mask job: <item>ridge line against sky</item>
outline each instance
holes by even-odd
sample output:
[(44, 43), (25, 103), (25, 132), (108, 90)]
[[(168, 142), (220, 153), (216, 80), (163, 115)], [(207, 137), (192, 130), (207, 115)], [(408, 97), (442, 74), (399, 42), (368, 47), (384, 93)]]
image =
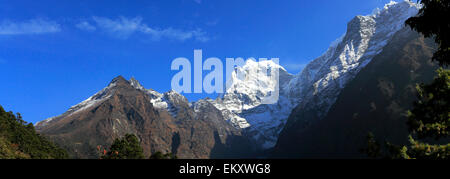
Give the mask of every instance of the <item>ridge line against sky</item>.
[[(228, 57), (280, 58), (281, 65), (292, 74), (297, 74), (306, 64), (326, 51), (331, 42), (345, 33), (347, 23), (357, 15), (370, 14), (377, 7), (381, 8), (391, 0), (358, 0), (332, 1), (328, 0), (306, 1), (290, 0), (282, 1), (260, 0), (248, 0), (210, 1), (206, 0), (150, 1), (140, 1), (136, 4), (121, 0), (113, 1), (100, 0), (96, 1), (82, 0), (71, 2), (44, 0), (40, 1), (22, 0), (16, 1), (0, 0), (0, 75), (4, 76), (8, 85), (0, 88), (0, 103), (5, 109), (22, 113), (25, 120), (34, 122), (63, 113), (70, 107), (86, 99), (105, 87), (114, 77), (121, 75), (127, 78), (134, 76), (146, 87), (161, 92), (170, 91), (170, 80), (176, 71), (170, 71), (170, 62), (177, 57), (184, 57), (193, 60), (193, 49), (203, 49), (204, 59), (211, 57), (218, 57), (223, 60)], [(191, 102), (206, 97), (215, 98), (215, 95), (194, 95), (185, 95)]]

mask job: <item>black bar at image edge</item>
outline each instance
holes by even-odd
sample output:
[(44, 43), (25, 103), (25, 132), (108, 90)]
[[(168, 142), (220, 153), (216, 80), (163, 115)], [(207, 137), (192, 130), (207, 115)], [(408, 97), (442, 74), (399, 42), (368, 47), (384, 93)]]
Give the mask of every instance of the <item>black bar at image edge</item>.
[(444, 171), (449, 168), (448, 161), (435, 161), (379, 160), (0, 160), (2, 173), (8, 173), (9, 168), (24, 168), (32, 173), (43, 173), (55, 171), (65, 173), (70, 173), (81, 176), (85, 173), (94, 174), (104, 174), (113, 175), (117, 174), (138, 175), (142, 173), (154, 175), (173, 176), (193, 176), (198, 177), (233, 176), (272, 177), (274, 176), (287, 175), (299, 176), (307, 174), (312, 174), (317, 176), (334, 174), (341, 175), (354, 174), (354, 172), (362, 172), (374, 176), (378, 175), (381, 177), (386, 174), (391, 173), (415, 174), (421, 171), (433, 170), (434, 171)]

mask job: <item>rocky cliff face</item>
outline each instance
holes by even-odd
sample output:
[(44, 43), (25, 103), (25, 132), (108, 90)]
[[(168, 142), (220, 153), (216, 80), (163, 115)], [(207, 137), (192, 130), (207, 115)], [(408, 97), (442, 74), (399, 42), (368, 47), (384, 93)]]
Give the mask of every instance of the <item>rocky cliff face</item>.
[[(236, 158), (240, 157), (240, 153), (236, 152), (235, 146), (230, 144), (233, 141), (245, 140), (240, 131), (225, 121), (220, 111), (207, 101), (199, 101), (191, 108), (186, 98), (173, 91), (164, 94), (160, 94), (152, 90), (147, 90), (134, 79), (128, 81), (121, 77), (116, 77), (107, 87), (83, 102), (71, 108), (65, 113), (60, 116), (48, 119), (35, 125), (37, 130), (65, 148), (76, 158), (98, 158), (97, 145), (109, 146), (115, 138), (121, 137), (128, 133), (132, 133), (137, 135), (144, 149), (144, 153), (148, 156), (156, 151), (171, 152), (182, 158), (226, 158), (231, 157)], [(237, 148), (245, 146), (240, 144)]]
[[(437, 67), (430, 62), (435, 45), (432, 40), (424, 38), (406, 27), (395, 34), (392, 39), (383, 49), (381, 53), (373, 57), (372, 61), (354, 77), (354, 79), (345, 86), (330, 109), (328, 113), (321, 113), (325, 109), (316, 106), (306, 109), (300, 105), (295, 108), (289, 118), (288, 124), (281, 133), (277, 144), (274, 150), (274, 157), (319, 158), (361, 158), (366, 156), (359, 150), (365, 147), (367, 133), (372, 132), (377, 136), (397, 144), (406, 143), (408, 133), (406, 123), (406, 111), (411, 108), (412, 103), (415, 99), (415, 87), (416, 83), (431, 81)], [(324, 117), (317, 117), (320, 112)]]
[(376, 11), (372, 14), (367, 16), (358, 16), (349, 22), (347, 27), (347, 31), (345, 35), (333, 43), (324, 55), (314, 60), (306, 66), (304, 70), (291, 81), (288, 87), (292, 100), (298, 101), (299, 108), (304, 110), (315, 109), (321, 109), (314, 114), (316, 118), (322, 118), (334, 103), (341, 90), (376, 56), (382, 52), (384, 47), (392, 40), (394, 34), (398, 32), (401, 28), (405, 26), (404, 23), (408, 18), (417, 14), (419, 6), (409, 1), (398, 2), (392, 2), (386, 5), (382, 10)]

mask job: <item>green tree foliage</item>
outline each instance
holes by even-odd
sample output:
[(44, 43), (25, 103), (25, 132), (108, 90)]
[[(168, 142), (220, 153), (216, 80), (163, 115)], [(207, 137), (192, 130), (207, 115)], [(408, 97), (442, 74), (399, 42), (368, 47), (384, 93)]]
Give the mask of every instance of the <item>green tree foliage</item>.
[[(431, 144), (419, 142), (410, 136), (410, 147), (402, 150), (402, 158), (438, 159), (446, 159), (450, 158), (449, 130), (450, 122), (450, 106), (447, 101), (450, 101), (450, 70), (438, 69), (438, 75), (431, 84), (426, 85), (422, 84), (417, 86), (418, 96), (419, 100), (415, 102), (412, 110), (408, 112), (408, 126), (413, 135), (418, 137), (420, 139), (424, 139), (431, 138), (436, 140), (443, 139), (443, 142), (448, 144)], [(439, 143), (437, 140), (435, 143)]]
[(66, 151), (60, 148), (48, 140), (44, 137), (37, 134), (35, 130), (33, 125), (24, 121), (18, 112), (15, 116), (13, 112), (6, 112), (1, 105), (0, 108), (0, 158), (21, 159), (61, 159), (68, 158), (68, 155)]
[(108, 152), (103, 156), (102, 155), (102, 159), (145, 159), (142, 147), (140, 145), (138, 138), (133, 134), (127, 134), (121, 139), (115, 139)]
[(4, 137), (0, 137), (0, 159), (30, 159), (30, 156), (20, 151), (17, 144), (13, 144), (8, 140)]
[(422, 84), (417, 86), (418, 97), (418, 101), (414, 102), (413, 109), (408, 112), (409, 119), (408, 120), (408, 124), (410, 131), (416, 133), (418, 138), (422, 139), (430, 137), (437, 139), (445, 138), (449, 136), (450, 116), (450, 104), (447, 103), (450, 101), (450, 71), (448, 70), (438, 69), (438, 75), (431, 84), (426, 85)]
[(362, 149), (361, 152), (365, 153), (371, 158), (377, 158), (381, 156), (381, 146), (378, 141), (376, 141), (374, 136), (373, 133), (369, 133), (367, 137), (367, 148)]
[(413, 29), (421, 33), (426, 37), (434, 37), (436, 42), (439, 46), (438, 51), (434, 55), (432, 59), (439, 62), (441, 66), (448, 66), (450, 62), (450, 30), (450, 0), (419, 0), (423, 7), (419, 12), (419, 13), (416, 17), (412, 17), (407, 20), (406, 23), (408, 25)]
[(177, 158), (174, 154), (170, 153), (164, 154), (163, 153), (158, 151), (151, 155), (149, 159), (177, 159)]
[[(439, 48), (434, 54), (432, 60), (437, 61), (441, 67), (437, 72), (437, 77), (428, 85), (423, 84), (417, 85), (418, 101), (414, 102), (412, 111), (408, 111), (408, 119), (407, 124), (412, 135), (409, 138), (410, 146), (399, 146), (392, 144), (386, 142), (389, 151), (383, 157), (398, 159), (450, 159), (449, 129), (450, 123), (450, 104), (448, 103), (450, 99), (450, 70), (441, 68), (449, 66), (450, 60), (450, 0), (421, 0), (420, 2), (423, 6), (416, 17), (409, 18), (405, 23), (413, 29), (427, 37), (434, 37)], [(376, 157), (384, 155), (381, 154), (374, 156), (372, 152), (377, 150), (378, 145), (374, 145), (374, 140), (373, 135), (368, 142), (368, 149), (363, 150), (371, 157)], [(429, 142), (421, 142), (413, 138), (424, 139)]]
[[(407, 123), (412, 134), (420, 139), (432, 138), (436, 140), (431, 144), (417, 141), (410, 135), (410, 147), (402, 146), (400, 152), (401, 158), (434, 159), (448, 159), (450, 156), (449, 145), (450, 107), (449, 101), (450, 99), (450, 70), (441, 68), (437, 72), (437, 76), (429, 85), (422, 84), (417, 86), (418, 97), (418, 101), (415, 102), (411, 111), (408, 111), (408, 121)], [(409, 18), (406, 22), (411, 28), (422, 34), (426, 37), (434, 37), (435, 41), (438, 45), (438, 49), (434, 54), (432, 60), (438, 61), (441, 67), (446, 67), (450, 64), (450, 0), (421, 0), (420, 2), (423, 6), (416, 17)]]

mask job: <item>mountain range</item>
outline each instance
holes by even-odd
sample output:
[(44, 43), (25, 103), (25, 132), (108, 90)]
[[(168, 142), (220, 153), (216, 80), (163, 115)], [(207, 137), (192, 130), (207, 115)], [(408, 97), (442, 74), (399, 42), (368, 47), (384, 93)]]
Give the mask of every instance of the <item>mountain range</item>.
[[(215, 99), (204, 99), (191, 103), (182, 95), (174, 91), (163, 93), (144, 88), (135, 78), (127, 80), (120, 76), (112, 80), (109, 85), (83, 102), (72, 107), (60, 116), (50, 118), (36, 124), (36, 129), (41, 133), (68, 150), (74, 158), (98, 158), (97, 146), (109, 146), (114, 139), (129, 133), (137, 134), (146, 155), (159, 151), (175, 153), (179, 158), (241, 158), (266, 157), (362, 157), (357, 150), (368, 131), (374, 131), (401, 143), (406, 132), (403, 112), (407, 110), (414, 98), (413, 85), (418, 82), (431, 79), (435, 65), (428, 63), (434, 48), (433, 43), (405, 27), (404, 21), (417, 13), (420, 5), (407, 1), (390, 3), (366, 16), (357, 16), (348, 23), (346, 33), (334, 42), (323, 55), (313, 60), (298, 74), (290, 74), (281, 66), (271, 61), (257, 62), (249, 59), (243, 66), (237, 67), (232, 74), (226, 92)], [(254, 71), (260, 71), (267, 68), (278, 69), (280, 78), (276, 81), (252, 75)], [(278, 84), (280, 94), (278, 102), (274, 104), (263, 104), (261, 100), (273, 91), (273, 84)]]

